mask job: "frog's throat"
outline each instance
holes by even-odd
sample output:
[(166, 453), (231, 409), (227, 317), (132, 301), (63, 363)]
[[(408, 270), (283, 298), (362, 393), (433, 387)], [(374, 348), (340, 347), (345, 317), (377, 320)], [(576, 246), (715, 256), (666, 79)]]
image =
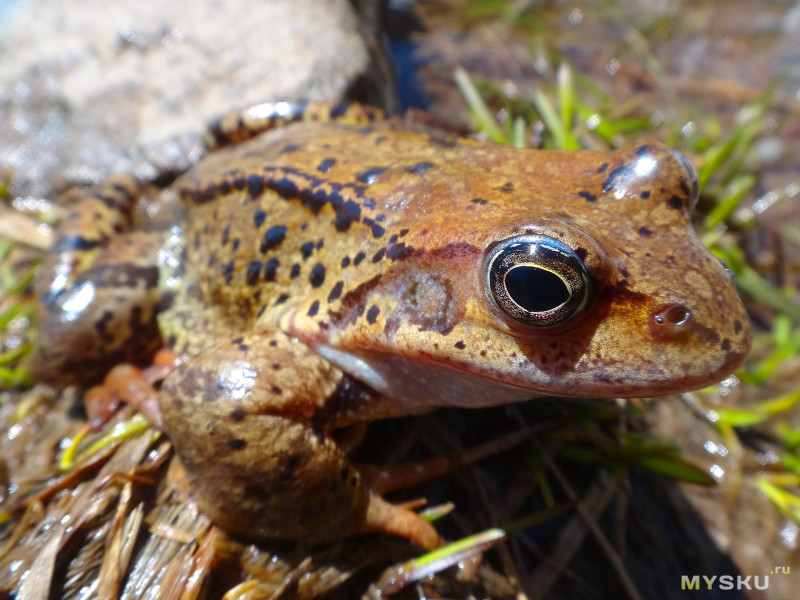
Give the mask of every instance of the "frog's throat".
[(444, 369), (438, 365), (424, 364), (401, 356), (378, 355), (368, 360), (355, 354), (326, 345), (314, 345), (313, 350), (356, 379), (361, 381), (397, 404), (397, 415), (424, 413), (439, 407), (484, 407), (528, 400), (543, 394), (451, 369)]

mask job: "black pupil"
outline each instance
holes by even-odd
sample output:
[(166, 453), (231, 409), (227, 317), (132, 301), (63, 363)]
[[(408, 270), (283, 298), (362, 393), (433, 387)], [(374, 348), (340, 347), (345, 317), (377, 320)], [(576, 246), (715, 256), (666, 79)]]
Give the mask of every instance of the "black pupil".
[(556, 275), (549, 271), (532, 266), (523, 266), (512, 268), (505, 276), (505, 284), (507, 292), (513, 301), (526, 310), (533, 312), (546, 312), (559, 306), (569, 299), (569, 291), (563, 280)]

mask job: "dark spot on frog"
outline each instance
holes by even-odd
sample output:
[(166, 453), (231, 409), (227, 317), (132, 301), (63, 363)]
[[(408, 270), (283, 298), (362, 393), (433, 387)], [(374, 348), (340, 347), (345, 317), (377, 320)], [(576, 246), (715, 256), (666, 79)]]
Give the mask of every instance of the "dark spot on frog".
[(681, 189), (684, 194), (685, 197), (689, 197), (691, 191), (685, 181), (681, 180), (679, 186), (680, 184)]
[(502, 186), (496, 189), (499, 191), (503, 193), (512, 193), (514, 190), (514, 186), (512, 182), (507, 182)]
[(373, 263), (377, 263), (381, 260), (382, 260), (385, 254), (386, 250), (385, 248), (381, 248), (373, 255), (372, 259), (371, 259)]
[(226, 245), (229, 239), (230, 227), (229, 223), (223, 227), (222, 233), (221, 244), (222, 246)]
[(678, 210), (682, 210), (684, 205), (683, 201), (680, 196), (673, 195), (668, 199), (667, 204), (672, 208)]
[(261, 175), (252, 174), (247, 177), (247, 184), (248, 196), (252, 199), (259, 197), (263, 193), (264, 185), (264, 179)]
[[(324, 180), (295, 168), (287, 167), (265, 167), (264, 171), (274, 174), (267, 176), (265, 184), (283, 198), (288, 200), (293, 199), (299, 200), (303, 206), (316, 215), (325, 204), (330, 204), (336, 216), (334, 222), (335, 227), (339, 232), (347, 231), (352, 223), (361, 220), (361, 207), (354, 199), (363, 201), (366, 188), (363, 184), (355, 184), (351, 183), (343, 184)], [(300, 180), (300, 185), (294, 180)]]
[(362, 201), (362, 204), (365, 208), (374, 209), (376, 205), (376, 203), (374, 199), (369, 197), (365, 197)]
[(301, 252), (303, 259), (309, 258), (314, 249), (314, 242), (306, 242), (301, 245)]
[(319, 163), (316, 168), (319, 171), (323, 173), (329, 173), (333, 167), (337, 162), (335, 158), (326, 158)]
[(386, 255), (387, 257), (393, 260), (403, 259), (412, 253), (414, 249), (412, 246), (407, 246), (404, 242), (392, 244), (387, 250)]
[(320, 287), (324, 281), (325, 277), (325, 268), (321, 263), (317, 263), (312, 269), (309, 277), (309, 281), (312, 287), (315, 288)]
[(300, 266), (299, 264), (295, 264), (291, 267), (290, 274), (290, 278), (294, 279), (298, 277), (300, 273)]
[(226, 284), (230, 284), (231, 282), (235, 267), (234, 261), (230, 261), (222, 266), (222, 273), (224, 277)]
[(455, 348), (460, 349), (464, 349), (466, 346), (464, 342), (463, 341), (459, 341), (454, 344), (454, 346)]
[(396, 243), (398, 237), (397, 234), (393, 234), (389, 239), (387, 243), (392, 244)]
[(639, 231), (640, 234), (644, 236), (648, 236), (652, 235), (652, 231), (645, 227), (640, 227), (638, 231)]
[(489, 202), (487, 200), (480, 198), (474, 198), (470, 201), (473, 203), (480, 205), (485, 205)]
[(282, 394), (282, 388), (276, 385), (273, 385), (271, 389), (272, 393), (278, 395)]
[(580, 247), (576, 249), (575, 248), (575, 253), (581, 261), (585, 261), (588, 254), (588, 252), (586, 248)]
[(361, 220), (364, 224), (371, 228), (373, 237), (378, 238), (382, 237), (385, 233), (385, 229), (370, 218), (365, 217)]
[(304, 459), (303, 454), (296, 452), (287, 455), (283, 455), (281, 461), (281, 471), (279, 476), (281, 481), (285, 481), (287, 482), (296, 476), (296, 472), (301, 465)]
[(266, 281), (271, 282), (275, 280), (277, 270), (280, 265), (280, 261), (276, 258), (272, 258), (265, 264), (264, 271), (264, 277)]
[(730, 350), (730, 341), (728, 338), (724, 338), (720, 344), (720, 348), (722, 351), (726, 351), (726, 352)]
[(480, 352), (480, 356), (485, 357), (487, 353), (487, 351), (485, 350), (481, 350)]
[(403, 229), (401, 229), (399, 233), (399, 237), (404, 237), (409, 231), (408, 227)]
[(287, 226), (275, 225), (267, 229), (260, 245), (260, 252), (263, 254), (276, 247), (284, 240), (287, 229)]
[(243, 341), (243, 337), (241, 336), (239, 337), (237, 337), (230, 341), (232, 345), (237, 345), (242, 343)]
[(308, 311), (307, 312), (307, 316), (312, 317), (317, 315), (319, 310), (320, 305), (320, 301), (319, 300), (315, 300), (310, 306)]
[(643, 191), (639, 194), (641, 198), (646, 200), (649, 199), (650, 195), (651, 195), (650, 191)]
[(357, 266), (364, 260), (366, 256), (364, 252), (360, 251), (355, 257), (353, 261), (353, 265)]
[(281, 294), (276, 300), (274, 304), (276, 306), (281, 304), (285, 302), (289, 299), (289, 295), (287, 294)]
[(105, 310), (102, 315), (94, 324), (95, 329), (102, 340), (107, 343), (114, 339), (111, 332), (108, 331), (108, 326), (114, 317), (114, 314), (110, 311)]
[(249, 348), (249, 346), (245, 344), (240, 344), (238, 347), (239, 350), (246, 353)]
[(255, 211), (253, 218), (254, 225), (257, 229), (263, 224), (266, 218), (266, 211), (259, 209)]
[(342, 116), (346, 114), (350, 106), (347, 102), (343, 102), (335, 105), (330, 108), (329, 113), (329, 117), (331, 120), (335, 120)]
[(343, 281), (340, 280), (334, 285), (329, 294), (328, 299), (329, 303), (334, 301), (340, 298), (343, 287)]
[(239, 410), (235, 410), (230, 413), (230, 418), (236, 422), (242, 422), (246, 417), (246, 416), (245, 412)]
[(350, 258), (349, 256), (345, 256), (342, 260), (341, 263), (341, 267), (344, 268), (348, 267), (350, 264)]
[(604, 163), (600, 165), (597, 170), (597, 173), (601, 173), (605, 172), (608, 167), (608, 163)]
[(357, 129), (356, 131), (358, 134), (367, 135), (373, 132), (374, 130), (373, 128), (368, 126), (364, 126)]
[(234, 176), (233, 183), (233, 187), (238, 191), (243, 191), (246, 185), (246, 181), (243, 174), (238, 173)]
[(366, 314), (366, 319), (369, 324), (373, 324), (375, 323), (380, 312), (380, 308), (376, 305), (372, 305), (368, 310)]
[(233, 439), (227, 442), (230, 449), (236, 451), (244, 449), (248, 445), (245, 439)]
[(161, 313), (171, 308), (174, 302), (175, 298), (175, 294), (171, 292), (164, 292), (161, 296), (157, 304), (157, 312)]
[(717, 331), (710, 327), (700, 325), (695, 322), (694, 326), (697, 331), (699, 339), (704, 342), (710, 344), (716, 344), (720, 342), (720, 339)]
[(231, 191), (231, 186), (230, 182), (226, 179), (223, 179), (219, 184), (219, 193), (223, 195), (228, 195)]
[(356, 177), (356, 180), (367, 185), (371, 185), (375, 183), (382, 174), (386, 171), (388, 167), (382, 166), (372, 166), (361, 171)]
[(413, 174), (422, 175), (435, 165), (430, 162), (424, 161), (426, 162), (420, 162), (406, 167), (406, 172)]
[(735, 320), (733, 324), (734, 330), (734, 332), (738, 334), (742, 329), (742, 324), (739, 320)]
[(295, 152), (299, 147), (298, 145), (292, 144), (288, 144), (282, 148), (279, 152), (279, 154), (287, 154)]
[(232, 243), (231, 248), (231, 252), (236, 252), (240, 244), (240, 240), (239, 238), (235, 238)]
[(251, 260), (247, 267), (246, 276), (246, 283), (251, 286), (255, 284), (258, 280), (261, 272), (262, 264), (259, 260)]
[(277, 371), (281, 369), (282, 368), (280, 364), (276, 363), (271, 364), (271, 368), (275, 371)]
[(322, 248), (324, 244), (324, 240), (325, 239), (321, 238), (319, 239), (318, 239), (315, 245), (315, 248), (318, 250)]
[(271, 347), (276, 347), (277, 345), (277, 340), (273, 339), (269, 341), (268, 345)]

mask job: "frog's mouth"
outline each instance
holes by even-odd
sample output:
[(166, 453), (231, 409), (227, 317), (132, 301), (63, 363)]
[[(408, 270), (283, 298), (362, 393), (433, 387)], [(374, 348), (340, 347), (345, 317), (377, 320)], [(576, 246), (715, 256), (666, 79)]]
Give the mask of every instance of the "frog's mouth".
[(444, 406), (475, 407), (505, 404), (529, 399), (541, 394), (470, 373), (434, 363), (422, 363), (400, 355), (377, 353), (368, 358), (326, 345), (318, 345), (313, 348), (321, 356), (381, 394), (393, 404), (393, 410), (380, 416), (395, 416), (424, 413)]
[[(536, 365), (536, 356), (529, 356), (525, 364), (515, 363), (518, 368), (505, 370), (488, 361), (482, 365), (471, 362), (460, 364), (448, 356), (441, 359), (428, 355), (422, 360), (400, 354), (375, 351), (368, 354), (348, 351), (325, 344), (313, 345), (315, 351), (348, 374), (393, 401), (397, 414), (421, 413), (443, 406), (477, 407), (505, 404), (547, 395), (570, 397), (649, 397), (683, 392), (704, 387), (721, 380), (732, 373), (743, 361), (749, 349), (749, 336), (742, 343), (726, 352), (717, 352), (717, 361), (687, 366), (678, 351), (666, 354), (658, 360), (648, 360), (644, 357), (630, 357), (630, 363), (617, 369), (582, 363), (583, 358), (571, 357), (569, 367), (542, 370)], [(667, 327), (680, 327), (683, 320), (667, 311), (666, 315), (674, 321)], [(530, 347), (542, 354), (541, 343)]]

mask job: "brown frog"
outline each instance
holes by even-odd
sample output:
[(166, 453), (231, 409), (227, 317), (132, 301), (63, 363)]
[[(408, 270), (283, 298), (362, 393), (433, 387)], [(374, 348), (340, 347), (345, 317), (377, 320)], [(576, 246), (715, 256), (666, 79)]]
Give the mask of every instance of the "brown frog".
[[(161, 344), (185, 356), (151, 398), (150, 416), (170, 437), (190, 477), (202, 508), (225, 530), (248, 537), (324, 541), (369, 531), (391, 531), (431, 549), (441, 542), (433, 526), (409, 510), (386, 503), (335, 442), (335, 430), (364, 421), (428, 411), (443, 406), (477, 407), (521, 401), (539, 395), (602, 397), (650, 396), (700, 388), (723, 378), (742, 363), (751, 342), (748, 321), (727, 269), (699, 243), (689, 218), (697, 196), (696, 171), (682, 155), (655, 142), (610, 152), (527, 150), (409, 130), (398, 120), (382, 120), (376, 110), (315, 107), (284, 117), (303, 121), (275, 129), (211, 154), (158, 195), (137, 182), (110, 181), (87, 197), (65, 224), (48, 262), (49, 284), (42, 298), (46, 311), (33, 369), (43, 379), (60, 382), (95, 381), (116, 363), (145, 361)], [(215, 130), (219, 138), (249, 129), (236, 120)], [(255, 119), (264, 129), (274, 124), (279, 104)]]

